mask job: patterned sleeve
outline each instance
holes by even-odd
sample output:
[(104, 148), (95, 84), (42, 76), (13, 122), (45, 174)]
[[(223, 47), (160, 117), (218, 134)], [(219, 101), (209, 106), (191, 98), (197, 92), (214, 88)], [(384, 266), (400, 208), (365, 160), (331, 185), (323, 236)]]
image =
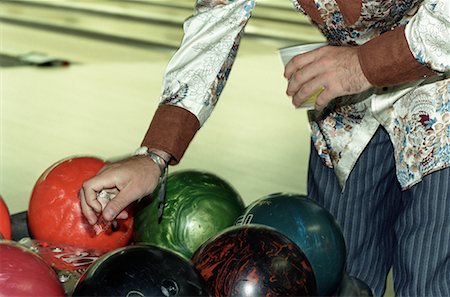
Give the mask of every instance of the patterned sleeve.
[(164, 78), (161, 100), (162, 105), (172, 105), (186, 109), (196, 116), (202, 125), (211, 113), (223, 89), (235, 58), (243, 30), (255, 5), (255, 0), (197, 0), (193, 16), (186, 20), (184, 27), (184, 36), (180, 47), (168, 64)]
[(414, 56), (420, 63), (425, 65), (438, 72), (446, 72), (450, 70), (450, 1), (446, 0), (424, 0), (421, 6), (416, 14), (406, 26), (405, 33), (409, 46)]

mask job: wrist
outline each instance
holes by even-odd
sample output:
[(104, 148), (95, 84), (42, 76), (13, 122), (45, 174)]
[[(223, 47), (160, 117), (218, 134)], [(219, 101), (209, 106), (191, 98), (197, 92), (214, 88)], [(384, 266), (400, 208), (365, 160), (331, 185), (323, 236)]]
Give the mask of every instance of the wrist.
[(171, 156), (163, 151), (156, 149), (150, 149), (144, 146), (135, 151), (135, 155), (141, 155), (146, 156), (150, 159), (159, 167), (160, 171), (160, 175), (161, 177), (165, 175)]
[(165, 152), (165, 151), (158, 149), (152, 148), (148, 148), (148, 151), (156, 154), (161, 157), (164, 161), (166, 165), (167, 166), (168, 166), (172, 157), (170, 154)]

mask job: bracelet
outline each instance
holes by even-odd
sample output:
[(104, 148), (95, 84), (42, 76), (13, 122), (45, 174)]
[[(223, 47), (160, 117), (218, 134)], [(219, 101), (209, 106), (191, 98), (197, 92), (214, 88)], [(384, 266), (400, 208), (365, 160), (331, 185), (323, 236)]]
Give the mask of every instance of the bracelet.
[(144, 155), (149, 157), (153, 162), (157, 164), (161, 172), (160, 177), (163, 177), (165, 174), (167, 170), (167, 164), (166, 160), (156, 153), (152, 151), (150, 151), (147, 147), (143, 146), (144, 147), (140, 147), (135, 153), (135, 155)]

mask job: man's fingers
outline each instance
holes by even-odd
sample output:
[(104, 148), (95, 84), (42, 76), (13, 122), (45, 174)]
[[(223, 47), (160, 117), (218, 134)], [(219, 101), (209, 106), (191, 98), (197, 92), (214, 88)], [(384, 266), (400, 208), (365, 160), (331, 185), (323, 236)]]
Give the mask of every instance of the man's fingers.
[(318, 96), (315, 102), (315, 109), (319, 111), (322, 111), (328, 104), (328, 103), (331, 99), (335, 97), (334, 93), (333, 92), (330, 88), (325, 88), (322, 93)]
[[(157, 184), (159, 177), (159, 168), (148, 158), (142, 157), (133, 157), (116, 163), (112, 163), (106, 166), (94, 177), (84, 182), (82, 189), (83, 205), (83, 211), (86, 217), (88, 217), (90, 222), (95, 221), (91, 212), (101, 213), (103, 219), (110, 222), (116, 218), (120, 219), (124, 219), (128, 217), (128, 213), (124, 209), (134, 201), (151, 192)], [(147, 166), (152, 163), (154, 166)]]
[(304, 53), (298, 55), (294, 57), (286, 64), (285, 69), (284, 76), (286, 79), (290, 79), (295, 72), (299, 69), (308, 64), (314, 61), (314, 56), (309, 54), (311, 53)]
[(97, 199), (97, 195), (96, 191), (93, 190), (88, 187), (83, 186), (80, 190), (79, 194), (81, 201), (85, 203), (88, 208), (98, 213), (101, 213), (102, 209), (102, 205), (101, 204)]
[(316, 77), (302, 85), (298, 92), (292, 97), (292, 102), (294, 106), (298, 108), (299, 107), (306, 102), (315, 102), (317, 98), (324, 90), (326, 82), (325, 81), (322, 77)]
[(288, 96), (293, 96), (299, 91), (301, 87), (305, 85), (305, 83), (310, 81), (316, 77), (320, 76), (323, 73), (324, 69), (316, 66), (317, 65), (312, 64), (308, 64), (294, 73), (290, 80), (289, 79), (287, 90), (286, 92)]
[(285, 69), (284, 76), (286, 79), (290, 79), (295, 72), (299, 69), (303, 68), (304, 66), (312, 63), (316, 60), (323, 56), (323, 49), (327, 47), (323, 47), (311, 51), (306, 53), (300, 54), (294, 57), (286, 64)]
[(122, 211), (118, 214), (120, 215), (117, 215), (116, 219), (127, 219), (129, 216), (128, 212), (125, 210)]
[(99, 175), (110, 167), (110, 164), (106, 163), (105, 164), (97, 173), (97, 175)]
[[(83, 189), (81, 189), (79, 193), (79, 195), (81, 203), (81, 207), (83, 215), (85, 216), (89, 223), (89, 224), (94, 225), (97, 221), (97, 217), (96, 213), (86, 202)], [(101, 210), (101, 205), (100, 207), (100, 212)]]
[(103, 173), (99, 174), (92, 178), (84, 182), (82, 189), (83, 189), (87, 204), (98, 212), (102, 212), (102, 207), (100, 203), (97, 199), (97, 194), (101, 191), (105, 189), (114, 189), (118, 187), (116, 184), (114, 175), (109, 173), (108, 171), (104, 171)]
[(97, 198), (98, 193), (105, 189), (109, 192), (116, 193), (118, 192), (116, 187), (115, 180), (112, 175), (108, 174), (108, 171), (104, 171), (89, 180), (85, 181), (79, 193), (80, 198), (81, 202), (82, 213), (87, 219), (90, 224), (95, 224), (98, 219), (98, 214), (102, 213), (103, 208), (102, 205)]
[(104, 209), (102, 213), (104, 219), (108, 221), (111, 221), (116, 218), (119, 214), (123, 216), (125, 215), (121, 213), (123, 212), (123, 210), (131, 203), (135, 200), (141, 197), (135, 197), (134, 193), (130, 193), (129, 189), (126, 187), (120, 191), (114, 199), (110, 200)]

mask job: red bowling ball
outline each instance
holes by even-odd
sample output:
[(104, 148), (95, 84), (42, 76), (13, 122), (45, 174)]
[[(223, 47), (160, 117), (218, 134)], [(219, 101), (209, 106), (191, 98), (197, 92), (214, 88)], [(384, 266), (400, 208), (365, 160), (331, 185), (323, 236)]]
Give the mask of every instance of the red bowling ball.
[(22, 296), (26, 297), (33, 296), (65, 296), (64, 290), (54, 270), (41, 258), (33, 252), (11, 241), (0, 241), (0, 297)]
[(2, 197), (1, 195), (0, 198), (0, 238), (7, 239), (11, 239), (11, 220), (8, 208), (5, 202)]
[(78, 194), (84, 181), (94, 176), (104, 166), (105, 162), (97, 158), (91, 157), (75, 157), (60, 161), (49, 168), (44, 172), (35, 184), (29, 204), (28, 215), (28, 221), (30, 232), (34, 239), (107, 251), (126, 246), (131, 240), (133, 228), (133, 215), (129, 215), (128, 219), (116, 221), (112, 224), (91, 226), (81, 212), (81, 206)]

